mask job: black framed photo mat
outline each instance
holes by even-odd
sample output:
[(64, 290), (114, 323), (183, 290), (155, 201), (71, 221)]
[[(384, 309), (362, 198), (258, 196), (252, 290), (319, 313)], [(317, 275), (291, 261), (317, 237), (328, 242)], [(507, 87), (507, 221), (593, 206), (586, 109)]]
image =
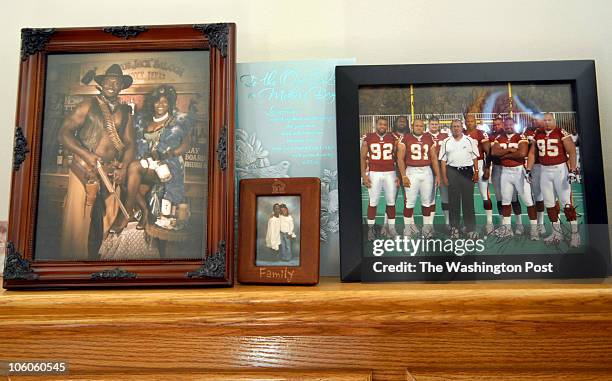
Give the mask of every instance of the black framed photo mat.
[(552, 61), (540, 62), (359, 66), (338, 66), (336, 71), (338, 155), (340, 198), (341, 277), (343, 281), (466, 280), (493, 279), (605, 277), (609, 272), (610, 252), (594, 61)]

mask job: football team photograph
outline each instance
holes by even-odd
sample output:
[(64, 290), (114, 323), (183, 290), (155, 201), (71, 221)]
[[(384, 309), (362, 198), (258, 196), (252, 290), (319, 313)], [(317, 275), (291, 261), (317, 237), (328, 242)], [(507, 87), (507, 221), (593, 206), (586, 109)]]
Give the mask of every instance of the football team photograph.
[(488, 254), (577, 252), (585, 243), (584, 214), (579, 154), (580, 142), (571, 86), (567, 84), (502, 83), (487, 85), (418, 85), (361, 87), (359, 93), (360, 163), (362, 186), (362, 209), (365, 252), (369, 250), (375, 240), (388, 240), (425, 238), (484, 240)]

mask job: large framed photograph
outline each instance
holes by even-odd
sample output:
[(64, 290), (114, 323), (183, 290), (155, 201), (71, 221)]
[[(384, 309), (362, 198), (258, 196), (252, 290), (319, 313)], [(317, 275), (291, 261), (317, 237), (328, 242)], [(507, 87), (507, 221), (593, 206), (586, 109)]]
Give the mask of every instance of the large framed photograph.
[(23, 29), (18, 102), (6, 262), (4, 272), (4, 286), (9, 289), (123, 286), (191, 285), (232, 286), (233, 210), (234, 173), (233, 168), (235, 55), (235, 24), (197, 24), (193, 25), (42, 29)]
[(337, 118), (340, 208), (341, 271), (343, 281), (458, 280), (536, 278), (601, 277), (609, 272), (610, 253), (594, 65), (593, 61), (371, 66), (342, 66), (337, 68)]
[(321, 181), (317, 178), (273, 178), (269, 179), (244, 179), (240, 181), (240, 198), (238, 272), (238, 280), (242, 283), (277, 284), (315, 284), (319, 282), (320, 244), (320, 203)]

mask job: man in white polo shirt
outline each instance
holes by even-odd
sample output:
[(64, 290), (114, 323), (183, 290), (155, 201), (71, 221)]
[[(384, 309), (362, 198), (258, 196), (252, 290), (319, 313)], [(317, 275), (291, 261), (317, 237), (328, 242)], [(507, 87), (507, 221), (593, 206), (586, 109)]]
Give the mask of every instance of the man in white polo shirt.
[(451, 135), (440, 143), (439, 152), (439, 158), (441, 162), (442, 181), (448, 186), (449, 200), (449, 216), (451, 228), (451, 238), (459, 238), (460, 212), (463, 211), (463, 222), (470, 238), (477, 238), (478, 234), (475, 230), (474, 195), (474, 183), (479, 180), (478, 167), (478, 158), (479, 154), (478, 143), (473, 139), (463, 133), (463, 122), (456, 118), (451, 125)]

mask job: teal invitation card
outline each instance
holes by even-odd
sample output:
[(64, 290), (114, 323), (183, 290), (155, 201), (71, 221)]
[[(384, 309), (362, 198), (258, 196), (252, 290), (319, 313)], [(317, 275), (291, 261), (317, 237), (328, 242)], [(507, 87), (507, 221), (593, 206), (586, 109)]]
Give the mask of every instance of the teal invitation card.
[(238, 99), (235, 149), (236, 179), (282, 177), (319, 177), (321, 181), (321, 276), (339, 275), (338, 197), (335, 112), (335, 66), (354, 64), (354, 59), (246, 63), (237, 63), (237, 95)]

